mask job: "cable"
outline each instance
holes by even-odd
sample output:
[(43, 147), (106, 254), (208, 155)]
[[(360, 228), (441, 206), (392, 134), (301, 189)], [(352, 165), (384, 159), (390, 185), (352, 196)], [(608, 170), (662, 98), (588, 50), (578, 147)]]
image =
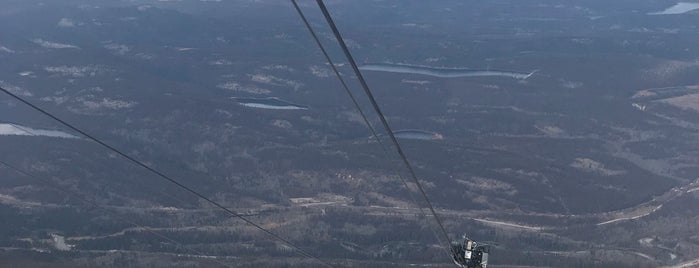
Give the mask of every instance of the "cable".
[(181, 183), (167, 175), (124, 153), (112, 146), (83, 131), (69, 123), (57, 117), (2, 87), (0, 87), (0, 91), (27, 105), (37, 111), (51, 118), (65, 126), (79, 133), (89, 139), (97, 143), (103, 147), (116, 153), (138, 166), (140, 166), (161, 178), (174, 184), (184, 190), (193, 194), (211, 204), (225, 211), (230, 215), (238, 218), (273, 238), (280, 241), (296, 250), (301, 255), (315, 260), (327, 267), (334, 267), (328, 263), (309, 253), (288, 240), (274, 233), (255, 223), (249, 219), (229, 209), (198, 192)]
[[(357, 65), (329, 13), (325, 5), (322, 0), (316, 0), (316, 1), (333, 33), (343, 51), (367, 96), (369, 99), (375, 111), (378, 115), (384, 128), (389, 136), (402, 160), (412, 177), (424, 199), (430, 211), (433, 215), (446, 241), (451, 241), (447, 232), (442, 222), (418, 179), (412, 166), (405, 155), (400, 145), (391, 129), (371, 91), (368, 86)], [(447, 247), (453, 252), (449, 243)]]
[[(295, 0), (291, 0), (291, 1), (304, 24), (312, 36), (336, 76), (342, 85), (343, 88), (350, 98), (353, 104), (372, 134), (373, 138), (377, 141), (381, 148), (385, 157), (388, 159), (389, 155), (387, 148), (378, 135), (375, 129), (370, 122), (359, 104), (339, 72), (325, 48)], [(396, 168), (395, 172), (399, 177), (407, 191), (409, 192), (409, 196), (413, 203), (416, 204), (420, 211), (421, 215), (425, 215), (423, 208), (419, 203), (408, 185), (407, 181)], [(439, 243), (444, 243), (435, 230), (430, 227)], [(448, 250), (446, 255), (451, 256)]]
[[(198, 255), (205, 256), (205, 254), (197, 250), (186, 247), (181, 243), (162, 234), (156, 232), (150, 228), (139, 224), (130, 220), (127, 218), (120, 215), (116, 212), (105, 207), (95, 202), (81, 196), (76, 192), (68, 190), (67, 188), (62, 187), (48, 179), (34, 175), (15, 166), (1, 160), (0, 159), (0, 164), (7, 167), (20, 174), (44, 183), (56, 189), (85, 203), (115, 216), (120, 220), (143, 229), (152, 234), (162, 239), (175, 244)], [(226, 267), (232, 267), (229, 265), (214, 259), (213, 261)]]

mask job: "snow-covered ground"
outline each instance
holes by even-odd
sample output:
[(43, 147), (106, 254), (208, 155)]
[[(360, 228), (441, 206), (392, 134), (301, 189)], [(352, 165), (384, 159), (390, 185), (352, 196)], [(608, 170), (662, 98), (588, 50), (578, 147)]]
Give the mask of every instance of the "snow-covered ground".
[(35, 129), (15, 124), (7, 123), (0, 123), (0, 136), (14, 135), (17, 136), (40, 136), (60, 138), (78, 138), (78, 137), (67, 133), (55, 130), (51, 130)]
[(31, 41), (38, 45), (45, 48), (58, 49), (78, 49), (80, 48), (74, 45), (61, 43), (48, 41), (38, 38)]
[(662, 11), (654, 12), (648, 14), (651, 15), (674, 15), (683, 14), (694, 10), (699, 9), (699, 3), (689, 2), (680, 2)]

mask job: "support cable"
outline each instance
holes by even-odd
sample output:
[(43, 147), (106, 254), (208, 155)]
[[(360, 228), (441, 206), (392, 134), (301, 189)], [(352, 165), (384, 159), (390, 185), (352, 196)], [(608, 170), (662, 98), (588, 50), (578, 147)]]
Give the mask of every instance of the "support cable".
[[(324, 56), (336, 76), (340, 82), (343, 88), (348, 95), (356, 109), (362, 118), (365, 124), (370, 131), (373, 137), (378, 143), (387, 160), (390, 156), (386, 145), (382, 142), (375, 129), (370, 122), (353, 94), (342, 77), (321, 41), (320, 40), (297, 3), (297, 0), (291, 0), (292, 3), (298, 14)], [(426, 215), (426, 214), (408, 184), (406, 179), (396, 167), (395, 172), (402, 182), (407, 191), (412, 202), (417, 205), (417, 206), (420, 211), (421, 215)], [(437, 231), (430, 227), (433, 233), (440, 244), (444, 244)], [(445, 249), (446, 254), (451, 258), (451, 253)]]
[(430, 211), (434, 217), (447, 243), (446, 248), (453, 252), (451, 248), (449, 236), (444, 226), (442, 221), (436, 212), (421, 183), (419, 181), (412, 166), (408, 160), (378, 104), (373, 95), (366, 81), (361, 73), (344, 40), (336, 26), (331, 16), (322, 0), (316, 0), (316, 1), (333, 33), (336, 39), (343, 51), (353, 70), (379, 118), (383, 126), (395, 147), (396, 150), (409, 172), (413, 180), (424, 199)]

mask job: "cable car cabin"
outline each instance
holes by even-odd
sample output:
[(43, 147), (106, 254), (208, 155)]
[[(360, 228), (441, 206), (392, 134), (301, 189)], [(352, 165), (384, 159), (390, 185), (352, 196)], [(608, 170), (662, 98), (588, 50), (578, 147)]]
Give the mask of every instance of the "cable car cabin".
[(467, 238), (466, 238), (463, 243), (457, 244), (453, 244), (452, 247), (453, 260), (458, 266), (466, 268), (486, 268), (488, 261), (489, 247), (484, 245), (480, 245), (476, 242)]

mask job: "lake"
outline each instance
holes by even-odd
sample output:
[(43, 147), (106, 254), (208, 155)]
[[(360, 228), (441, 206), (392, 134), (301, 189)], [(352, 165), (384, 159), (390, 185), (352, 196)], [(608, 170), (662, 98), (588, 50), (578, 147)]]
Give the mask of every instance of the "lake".
[(248, 107), (265, 109), (282, 110), (306, 110), (310, 107), (303, 105), (295, 104), (273, 97), (269, 97), (267, 98), (234, 98), (240, 105)]
[(424, 75), (442, 78), (476, 77), (504, 77), (518, 79), (526, 79), (535, 73), (533, 72), (529, 73), (509, 71), (499, 70), (484, 70), (470, 69), (448, 68), (439, 68), (423, 66), (395, 64), (366, 64), (358, 68), (361, 70), (383, 72), (400, 73)]

